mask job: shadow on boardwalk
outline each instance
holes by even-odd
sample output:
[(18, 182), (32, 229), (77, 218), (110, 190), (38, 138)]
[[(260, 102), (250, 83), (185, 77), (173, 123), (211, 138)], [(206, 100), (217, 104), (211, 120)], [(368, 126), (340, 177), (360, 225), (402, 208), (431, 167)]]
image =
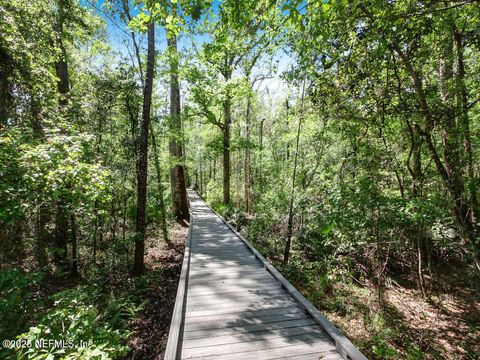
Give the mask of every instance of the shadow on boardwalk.
[(331, 338), (308, 316), (254, 256), (245, 245), (197, 195), (191, 191), (189, 193), (193, 215), (193, 225), (191, 233), (190, 264), (187, 286), (187, 296), (181, 340), (182, 358), (229, 359), (273, 359), (277, 358), (300, 359), (340, 359)]

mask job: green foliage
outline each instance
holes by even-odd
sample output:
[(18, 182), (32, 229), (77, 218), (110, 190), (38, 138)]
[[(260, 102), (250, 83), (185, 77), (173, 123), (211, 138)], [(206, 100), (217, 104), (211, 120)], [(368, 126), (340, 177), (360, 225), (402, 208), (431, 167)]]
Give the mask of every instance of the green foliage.
[(371, 340), (376, 344), (373, 347), (374, 354), (380, 358), (383, 359), (394, 359), (398, 358), (399, 355), (395, 348), (388, 344), (382, 337), (376, 336)]
[(5, 339), (14, 339), (18, 332), (24, 331), (26, 325), (35, 318), (35, 309), (43, 304), (40, 299), (35, 298), (34, 293), (37, 291), (43, 277), (43, 273), (31, 273), (24, 275), (20, 271), (16, 270), (6, 270), (0, 272), (0, 338)]
[[(98, 288), (91, 286), (80, 286), (73, 289), (66, 290), (53, 295), (54, 306), (48, 310), (36, 326), (30, 328), (28, 332), (17, 337), (33, 342), (40, 339), (55, 340), (61, 339), (72, 346), (65, 348), (60, 347), (38, 348), (33, 347), (17, 350), (19, 359), (38, 359), (57, 358), (67, 359), (114, 358), (125, 356), (129, 350), (125, 343), (130, 333), (126, 328), (126, 322), (134, 316), (141, 308), (137, 306), (127, 297), (116, 298), (112, 295), (106, 296), (98, 291)], [(87, 343), (88, 346), (78, 347), (82, 342)]]

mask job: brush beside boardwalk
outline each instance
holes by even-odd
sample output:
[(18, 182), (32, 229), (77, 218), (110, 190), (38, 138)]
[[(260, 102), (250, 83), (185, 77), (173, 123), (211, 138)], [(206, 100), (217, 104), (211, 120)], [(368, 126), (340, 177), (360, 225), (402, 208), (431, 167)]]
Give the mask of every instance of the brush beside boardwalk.
[(296, 359), (328, 360), (347, 359), (363, 360), (367, 359), (312, 305), (237, 232), (201, 200), (197, 194), (190, 190), (189, 195), (191, 207), (191, 223), (165, 357), (166, 360), (181, 359)]

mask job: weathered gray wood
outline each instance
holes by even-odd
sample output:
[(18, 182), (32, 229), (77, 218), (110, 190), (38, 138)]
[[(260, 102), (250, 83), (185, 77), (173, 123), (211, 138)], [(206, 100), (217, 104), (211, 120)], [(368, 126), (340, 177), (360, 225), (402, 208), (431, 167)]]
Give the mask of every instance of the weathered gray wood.
[(315, 354), (320, 359), (323, 353), (329, 353), (336, 348), (334, 345), (323, 341), (318, 343), (308, 344), (289, 345), (281, 347), (251, 351), (245, 351), (236, 353), (208, 356), (192, 357), (189, 359), (221, 360), (261, 360), (278, 359), (289, 355), (310, 354)]
[(279, 358), (279, 359), (284, 360), (342, 360), (342, 358), (336, 350), (335, 350), (331, 352), (327, 352), (320, 355), (317, 353), (309, 354), (305, 354), (289, 356)]
[(254, 324), (258, 324), (278, 322), (289, 320), (304, 319), (308, 317), (305, 314), (296, 308), (291, 308), (292, 310), (287, 313), (270, 313), (262, 312), (260, 314), (255, 314), (255, 317), (244, 317), (243, 314), (233, 314), (214, 316), (207, 318), (203, 317), (191, 318), (185, 321), (184, 331), (188, 331), (225, 328), (230, 327), (233, 322), (238, 326), (244, 326)]
[(247, 270), (239, 269), (233, 269), (227, 270), (225, 269), (222, 271), (218, 269), (216, 270), (204, 270), (190, 271), (189, 279), (201, 278), (205, 277), (222, 276), (248, 276), (258, 274), (262, 274), (269, 275), (269, 273), (262, 268), (254, 268), (250, 269), (245, 269)]
[[(175, 330), (171, 329), (165, 359), (170, 360), (179, 358), (226, 359), (278, 359), (282, 358), (301, 359), (321, 359), (324, 355), (336, 360), (341, 357), (335, 347), (345, 350), (333, 341), (333, 337), (315, 317), (315, 313), (303, 303), (294, 289), (265, 259), (222, 218), (213, 212), (191, 189), (189, 195), (192, 212), (191, 228), (189, 233), (188, 256), (183, 260), (187, 273), (181, 300), (177, 298), (174, 314), (178, 314), (177, 304), (182, 302), (180, 327), (172, 318), (172, 326), (179, 330), (175, 339)], [(176, 340), (175, 353), (171, 350), (174, 346), (170, 344)]]
[(249, 352), (256, 350), (271, 349), (291, 346), (297, 344), (315, 344), (321, 342), (331, 346), (326, 348), (332, 349), (334, 348), (334, 344), (328, 341), (328, 338), (322, 338), (320, 333), (306, 333), (308, 334), (292, 335), (287, 337), (283, 336), (271, 338), (257, 339), (250, 339), (246, 336), (244, 342), (229, 343), (225, 344), (213, 345), (188, 349), (184, 348), (181, 356), (187, 358), (195, 356), (228, 355), (232, 353)]
[(264, 265), (268, 270), (296, 300), (302, 308), (304, 308), (315, 320), (333, 339), (341, 355), (345, 358), (349, 357), (353, 360), (368, 360), (328, 319), (324, 316), (292, 285), (258, 252), (255, 248), (222, 217), (217, 214), (217, 215), (230, 229), (240, 239), (246, 244), (255, 255)]
[(183, 319), (184, 307), (186, 300), (186, 292), (190, 252), (190, 247), (192, 235), (193, 221), (193, 211), (190, 212), (190, 224), (185, 247), (181, 273), (177, 290), (177, 294), (171, 323), (169, 333), (164, 359), (167, 360), (175, 360), (181, 352), (180, 335)]
[(276, 281), (272, 277), (262, 276), (264, 277), (250, 278), (244, 278), (236, 279), (232, 278), (220, 279), (197, 279), (191, 282), (191, 284), (189, 279), (189, 289), (197, 289), (203, 286), (210, 288), (221, 288), (225, 286), (232, 285), (239, 286), (241, 287), (245, 285), (254, 285), (261, 289), (265, 285), (272, 284), (276, 284)]
[(197, 297), (214, 295), (221, 296), (234, 296), (231, 294), (238, 293), (253, 293), (267, 291), (276, 289), (280, 289), (279, 288), (278, 284), (274, 284), (271, 286), (265, 286), (260, 289), (257, 287), (239, 287), (231, 288), (222, 287), (222, 289), (206, 289), (203, 291), (199, 291), (195, 293), (189, 293), (188, 296), (191, 297)]
[(317, 339), (321, 339), (330, 340), (328, 335), (324, 331), (314, 327), (308, 326), (300, 326), (285, 329), (271, 330), (256, 333), (252, 336), (248, 337), (248, 334), (242, 334), (226, 335), (206, 338), (192, 339), (184, 342), (183, 349), (187, 349), (212, 346), (227, 344), (241, 343), (254, 340), (266, 340), (276, 338), (284, 338), (309, 334), (315, 334)]
[[(225, 294), (229, 294), (243, 292), (251, 292), (260, 290), (258, 286), (254, 286), (250, 285), (250, 286), (239, 287), (231, 286), (225, 286), (219, 289), (219, 288), (200, 289), (197, 291), (192, 291), (188, 296), (212, 295), (213, 294), (218, 295)], [(261, 288), (262, 291), (273, 289), (278, 289), (279, 287), (276, 283), (270, 286), (266, 286)]]
[(223, 295), (216, 294), (192, 295), (188, 295), (187, 300), (190, 301), (206, 301), (227, 298), (233, 298), (238, 301), (242, 301), (249, 298), (256, 296), (284, 294), (284, 295), (289, 296), (285, 289), (276, 287), (271, 289), (265, 290), (249, 291), (251, 292), (244, 291), (237, 293), (232, 294), (226, 293), (221, 294)]
[(200, 323), (186, 323), (184, 331), (212, 330), (225, 329), (231, 327), (238, 329), (242, 328), (245, 326), (268, 324), (277, 323), (287, 321), (306, 320), (304, 319), (313, 320), (302, 313), (291, 313), (289, 314), (280, 314), (268, 316), (244, 318), (242, 316), (232, 317), (223, 320), (211, 321)]
[(291, 299), (289, 294), (281, 291), (276, 294), (251, 294), (247, 297), (243, 292), (241, 296), (219, 297), (212, 297), (204, 298), (200, 301), (196, 298), (187, 297), (187, 301), (186, 308), (189, 309), (209, 307), (220, 305), (224, 305), (232, 303), (237, 306), (239, 302), (248, 303), (255, 303), (276, 300), (281, 300), (287, 298)]
[[(201, 323), (214, 322), (220, 319), (236, 319), (241, 318), (243, 319), (248, 318), (244, 315), (248, 315), (243, 312), (239, 313), (222, 314), (220, 315), (204, 316), (200, 316), (185, 318), (185, 324), (193, 324), (199, 322)], [(259, 319), (263, 317), (280, 315), (289, 314), (296, 314), (294, 313), (304, 314), (304, 312), (296, 306), (290, 306), (292, 307), (279, 308), (267, 309), (263, 309), (260, 311), (255, 312), (255, 317)]]
[(220, 314), (227, 314), (235, 312), (257, 311), (261, 311), (263, 309), (267, 309), (290, 306), (295, 306), (295, 301), (286, 299), (282, 300), (271, 301), (267, 304), (263, 304), (259, 302), (249, 302), (251, 303), (237, 305), (229, 303), (228, 305), (222, 306), (217, 305), (193, 310), (187, 309), (185, 316), (202, 316)]
[(252, 334), (256, 332), (260, 332), (272, 330), (283, 329), (294, 327), (309, 325), (315, 325), (311, 328), (317, 328), (313, 319), (309, 318), (305, 318), (301, 319), (296, 319), (263, 324), (255, 324), (240, 326), (236, 326), (234, 321), (232, 322), (232, 326), (221, 329), (210, 329), (202, 330), (184, 331), (184, 342), (188, 339), (204, 338), (232, 334), (236, 334), (247, 333)]
[(190, 317), (213, 316), (220, 315), (243, 314), (250, 310), (256, 312), (254, 313), (259, 313), (263, 312), (267, 310), (275, 311), (279, 309), (298, 306), (294, 303), (289, 302), (285, 305), (281, 306), (270, 306), (260, 307), (249, 309), (245, 307), (239, 308), (233, 308), (219, 309), (216, 311), (202, 311), (192, 312), (187, 315)]
[(212, 284), (210, 287), (208, 283), (200, 283), (192, 284), (192, 286), (189, 286), (188, 290), (191, 294), (195, 294), (201, 292), (212, 291), (216, 291), (220, 292), (235, 289), (233, 290), (242, 289), (257, 289), (261, 286), (266, 288), (267, 286), (272, 288), (276, 284), (273, 280), (261, 281), (250, 281), (246, 280), (240, 283), (230, 282), (219, 284)]

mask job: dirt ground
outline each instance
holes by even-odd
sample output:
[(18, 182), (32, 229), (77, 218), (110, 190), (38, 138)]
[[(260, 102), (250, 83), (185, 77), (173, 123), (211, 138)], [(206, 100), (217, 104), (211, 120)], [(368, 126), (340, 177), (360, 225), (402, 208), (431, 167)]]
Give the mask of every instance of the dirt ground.
[(189, 228), (177, 226), (169, 229), (169, 238), (172, 246), (167, 245), (163, 240), (152, 238), (146, 244), (147, 251), (145, 260), (147, 271), (148, 283), (147, 290), (144, 295), (146, 302), (142, 312), (130, 323), (130, 330), (133, 332), (128, 341), (128, 345), (132, 350), (126, 359), (157, 360), (163, 359), (176, 296), (178, 281), (181, 270), (185, 241)]
[[(341, 306), (321, 306), (326, 316), (336, 324), (370, 358), (382, 358), (374, 354), (373, 347), (379, 345), (371, 340), (380, 334), (397, 352), (392, 358), (458, 359), (480, 359), (480, 299), (474, 290), (455, 280), (456, 276), (443, 274), (435, 281), (440, 285), (432, 290), (430, 299), (423, 298), (417, 289), (393, 282), (387, 285), (385, 293), (385, 309), (378, 318), (378, 294), (374, 286), (354, 287), (337, 284), (329, 296), (331, 301), (341, 302)], [(416, 346), (419, 350), (417, 357), (412, 357), (412, 346)], [(318, 301), (319, 304), (328, 304), (329, 300), (324, 298)]]

